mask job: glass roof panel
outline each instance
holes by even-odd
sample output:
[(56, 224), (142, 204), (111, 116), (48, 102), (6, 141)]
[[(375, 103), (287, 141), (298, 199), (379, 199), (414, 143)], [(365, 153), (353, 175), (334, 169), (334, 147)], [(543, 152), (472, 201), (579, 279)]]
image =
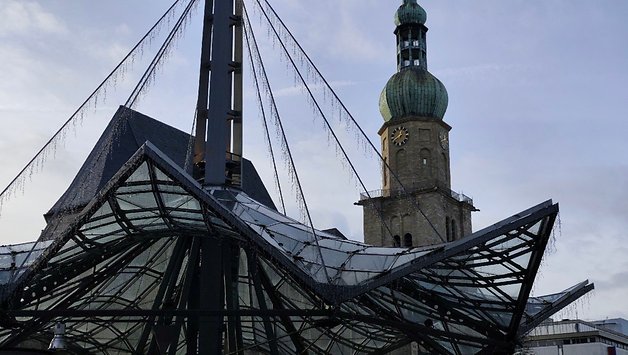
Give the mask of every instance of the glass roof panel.
[(129, 176), (126, 180), (127, 183), (134, 182), (142, 182), (150, 180), (148, 165), (145, 161), (133, 172), (131, 176)]
[(172, 182), (172, 178), (171, 180), (162, 170), (157, 167), (153, 165), (152, 167), (155, 174), (155, 176), (156, 180), (161, 182), (163, 181)]

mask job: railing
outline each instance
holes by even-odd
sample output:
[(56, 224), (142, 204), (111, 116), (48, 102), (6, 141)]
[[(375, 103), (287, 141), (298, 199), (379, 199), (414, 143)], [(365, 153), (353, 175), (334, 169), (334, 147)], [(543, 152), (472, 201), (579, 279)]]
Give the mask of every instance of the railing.
[(457, 201), (469, 204), (469, 205), (473, 206), (473, 199), (461, 193), (455, 192), (437, 180), (427, 180), (423, 181), (420, 181), (405, 187), (405, 190), (400, 188), (394, 189), (383, 189), (360, 193), (360, 202), (371, 198), (390, 197), (399, 197), (418, 192), (424, 192), (432, 190), (437, 191), (442, 191)]
[(527, 336), (545, 336), (561, 334), (565, 334), (585, 332), (600, 331), (606, 332), (621, 337), (625, 337), (625, 334), (614, 330), (603, 325), (581, 320), (567, 320), (555, 321), (550, 321), (542, 323), (531, 331)]

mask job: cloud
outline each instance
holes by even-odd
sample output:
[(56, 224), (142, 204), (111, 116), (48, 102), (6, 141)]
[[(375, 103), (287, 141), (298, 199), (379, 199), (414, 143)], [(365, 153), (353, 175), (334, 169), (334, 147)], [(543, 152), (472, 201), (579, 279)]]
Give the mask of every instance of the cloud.
[(388, 53), (383, 53), (380, 47), (375, 41), (362, 31), (354, 15), (355, 9), (344, 7), (342, 13), (341, 21), (339, 25), (340, 29), (332, 39), (332, 45), (331, 50), (334, 55), (338, 57), (344, 57), (350, 60), (376, 60), (381, 59)]
[(596, 281), (596, 285), (598, 288), (607, 292), (615, 292), (620, 290), (628, 294), (628, 271), (622, 270), (615, 273), (607, 276), (605, 280)]
[(5, 0), (0, 5), (0, 18), (3, 18), (0, 22), (0, 36), (6, 36), (18, 34), (22, 35), (25, 34), (37, 35), (42, 33), (51, 34), (64, 34), (68, 32), (67, 27), (53, 14), (46, 11), (37, 3), (29, 1)]
[[(284, 97), (295, 96), (303, 94), (306, 94), (306, 87), (303, 85), (297, 85), (295, 86), (283, 88), (275, 91), (274, 92), (275, 97)], [(331, 81), (329, 83), (332, 88), (334, 88), (354, 86), (358, 84), (358, 82), (352, 81)], [(313, 91), (320, 91), (327, 86), (323, 84), (316, 84), (314, 85), (309, 85), (309, 88)]]
[(114, 30), (115, 33), (120, 36), (126, 36), (133, 35), (131, 28), (127, 24), (123, 23), (118, 25), (117, 25)]
[(530, 68), (516, 64), (507, 64), (487, 63), (489, 64), (484, 64), (461, 67), (454, 67), (441, 69), (434, 72), (438, 77), (442, 77), (444, 79), (457, 79), (463, 81), (468, 81), (485, 80), (489, 77), (494, 78), (499, 78), (505, 75), (509, 77), (522, 74)]

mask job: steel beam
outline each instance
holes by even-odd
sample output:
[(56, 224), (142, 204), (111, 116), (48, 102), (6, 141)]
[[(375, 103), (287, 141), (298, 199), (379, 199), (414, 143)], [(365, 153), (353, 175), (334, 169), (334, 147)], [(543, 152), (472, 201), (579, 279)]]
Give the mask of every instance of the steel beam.
[(566, 293), (557, 300), (552, 303), (538, 313), (523, 322), (519, 329), (519, 337), (521, 337), (557, 312), (594, 289), (594, 284), (590, 284), (586, 281), (582, 283), (575, 289), (570, 292)]
[[(198, 276), (199, 284), (199, 308), (202, 310), (206, 309), (213, 310), (220, 310), (224, 309), (224, 293), (223, 250), (224, 246), (218, 238), (207, 236), (201, 238), (201, 263)], [(215, 317), (207, 316), (201, 313), (199, 316), (198, 329), (198, 354), (217, 354), (222, 351), (223, 321), (223, 317)]]
[[(234, 243), (228, 243), (224, 248), (224, 267), (225, 293), (226, 309), (239, 311), (239, 299), (238, 284), (240, 260), (240, 248)], [(231, 354), (243, 355), (243, 343), (241, 321), (241, 317), (237, 315), (232, 315), (227, 317), (227, 333), (226, 352)]]
[[(233, 119), (233, 135), (232, 150), (235, 155), (234, 159), (240, 159), (243, 154), (243, 135), (242, 131), (243, 109), (243, 74), (242, 70), (243, 58), (243, 24), (242, 20), (243, 12), (243, 0), (236, 0), (235, 7), (236, 23), (234, 33), (234, 62), (236, 66), (234, 69), (233, 84), (233, 99), (235, 116)], [(240, 164), (240, 174), (243, 172)]]
[(516, 340), (517, 332), (520, 325), (523, 314), (527, 305), (527, 301), (533, 286), (534, 281), (541, 263), (544, 253), (546, 247), (551, 235), (553, 225), (556, 218), (556, 214), (551, 214), (548, 219), (541, 222), (538, 235), (538, 242), (530, 257), (528, 269), (517, 298), (519, 300), (515, 306), (509, 329), (510, 340), (512, 341)]
[[(280, 319), (290, 337), (290, 338), (293, 343), (298, 354), (303, 354), (307, 355), (308, 353), (302, 338), (289, 316), (279, 316)], [(273, 305), (273, 309), (278, 310), (285, 310), (285, 308), (277, 290), (273, 286), (269, 277), (263, 269), (259, 267), (258, 274), (262, 285), (266, 290)]]
[[(198, 164), (205, 160), (205, 146), (208, 112), (209, 87), (210, 79), (212, 30), (213, 18), (213, 0), (205, 0), (203, 29), (199, 81), (199, 86), (196, 113), (196, 128), (194, 146), (194, 165)], [(201, 176), (195, 176), (196, 179), (201, 178)]]
[(232, 21), (233, 11), (233, 0), (219, 0), (214, 3), (212, 47), (211, 52), (211, 72), (209, 92), (209, 111), (207, 125), (207, 137), (205, 153), (205, 185), (224, 185), (226, 181), (225, 172), (226, 164), (226, 153), (229, 149), (227, 139), (230, 134), (228, 123), (228, 117), (231, 110), (231, 93), (230, 86), (232, 69), (230, 65), (233, 57), (233, 25)]
[[(261, 311), (269, 312), (267, 305), (261, 280), (259, 273), (261, 273), (259, 269), (260, 265), (256, 261), (255, 253), (247, 253), (247, 260), (249, 264), (249, 272), (253, 280), (253, 286), (255, 290), (259, 307)], [(269, 315), (261, 315), (264, 325), (266, 336), (269, 341), (269, 345), (271, 354), (278, 354), (277, 342), (275, 333), (273, 329)]]
[[(184, 255), (189, 245), (188, 240), (183, 237), (179, 237), (173, 250), (167, 267), (161, 279), (161, 284), (156, 295), (151, 309), (156, 310), (163, 306), (168, 297), (167, 291), (173, 290), (176, 286), (181, 268)], [(143, 353), (151, 331), (152, 326), (154, 325), (156, 316), (151, 316), (148, 323), (145, 325), (137, 345), (136, 350), (138, 354)], [(158, 319), (156, 322), (163, 321), (163, 319)], [(156, 345), (156, 341), (152, 343)], [(148, 353), (153, 353), (149, 351)]]
[(97, 274), (84, 278), (76, 288), (60, 302), (56, 304), (52, 310), (43, 310), (43, 312), (49, 311), (49, 313), (43, 313), (29, 321), (21, 330), (3, 342), (2, 347), (8, 347), (15, 346), (30, 336), (55, 317), (54, 311), (68, 311), (68, 309), (83, 293), (92, 289), (98, 285), (105, 279), (113, 275), (117, 274), (119, 270), (130, 262), (134, 258), (141, 254), (145, 249), (151, 246), (154, 241), (150, 241), (145, 244), (135, 246), (124, 255), (111, 264), (108, 265)]

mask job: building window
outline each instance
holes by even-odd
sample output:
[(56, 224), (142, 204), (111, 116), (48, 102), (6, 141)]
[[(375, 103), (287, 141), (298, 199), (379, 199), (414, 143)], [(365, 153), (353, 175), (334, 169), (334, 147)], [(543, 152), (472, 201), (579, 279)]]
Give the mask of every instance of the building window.
[(419, 66), (420, 64), (420, 60), (416, 59), (413, 61), (415, 66)]
[(431, 133), (430, 129), (419, 129), (419, 133), (418, 134), (420, 143), (421, 142), (430, 142)]
[(395, 247), (399, 247), (401, 246), (401, 242), (400, 237), (399, 235), (395, 235), (394, 237), (393, 235), (393, 246)]
[(422, 166), (426, 168), (429, 167), (429, 166), (431, 162), (431, 154), (429, 149), (422, 149), (420, 152), (420, 159)]
[(413, 242), (412, 235), (408, 233), (404, 235), (404, 247), (409, 247), (407, 248), (413, 247)]
[[(408, 162), (407, 155), (405, 149), (400, 149), (400, 150), (396, 152), (395, 159), (395, 163), (394, 165), (396, 170), (394, 170), (397, 175), (400, 176), (404, 176), (410, 173), (411, 171), (411, 166)], [(398, 231), (401, 233), (401, 230)]]
[(455, 220), (453, 218), (451, 221), (451, 236), (452, 240), (455, 240), (457, 236), (456, 229), (457, 229), (456, 225), (457, 225)]
[(447, 171), (448, 165), (448, 160), (446, 154), (443, 153), (442, 155), (442, 159), (443, 163), (441, 171), (442, 171), (442, 179), (444, 182), (448, 182), (448, 175)]
[(446, 237), (448, 242), (453, 240), (451, 238), (450, 222), (450, 218), (448, 217), (446, 217)]
[(384, 181), (383, 182), (384, 186), (387, 186), (388, 178), (388, 166), (389, 168), (388, 162), (386, 156), (383, 160), (383, 177)]

